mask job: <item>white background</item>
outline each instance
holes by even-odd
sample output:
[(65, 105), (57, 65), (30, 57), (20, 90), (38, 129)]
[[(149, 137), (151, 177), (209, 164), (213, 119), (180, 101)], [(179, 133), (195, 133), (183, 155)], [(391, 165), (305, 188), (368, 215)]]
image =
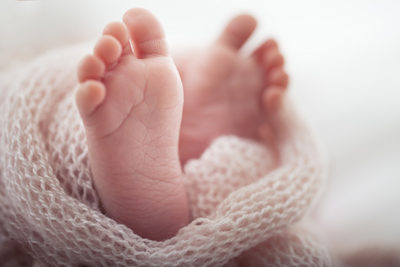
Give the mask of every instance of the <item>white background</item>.
[(237, 1), (230, 0), (174, 1), (170, 0), (148, 1), (102, 1), (98, 0), (84, 1), (22, 1), (0, 0), (0, 68), (26, 60), (36, 54), (56, 46), (93, 39), (99, 36), (105, 24), (110, 21), (120, 20), (125, 10), (137, 6), (148, 8), (159, 17), (165, 28), (171, 46), (184, 45), (196, 46), (209, 44), (218, 34), (226, 21), (235, 14), (245, 12), (253, 14), (259, 21), (257, 32), (246, 48), (248, 52), (266, 37), (273, 37), (278, 40), (287, 60), (287, 69), (291, 77), (290, 91), (294, 100), (319, 133), (326, 144), (331, 161), (330, 180), (318, 214), (318, 220), (334, 244), (343, 244), (348, 247), (373, 242), (400, 243), (400, 0), (388, 1), (302, 1), (292, 0), (280, 1), (255, 0)]

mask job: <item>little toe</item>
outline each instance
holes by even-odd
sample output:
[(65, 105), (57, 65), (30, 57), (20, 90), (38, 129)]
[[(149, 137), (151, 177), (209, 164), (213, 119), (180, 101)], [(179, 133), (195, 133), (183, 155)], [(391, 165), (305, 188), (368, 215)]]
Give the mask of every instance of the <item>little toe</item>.
[(123, 21), (127, 27), (134, 51), (135, 55), (139, 58), (144, 58), (162, 56), (169, 56), (169, 51), (168, 46), (165, 37), (165, 33), (163, 27), (154, 15), (148, 11), (144, 9), (140, 8), (134, 8), (129, 10), (125, 13), (123, 17)]
[(87, 122), (87, 119), (93, 112), (103, 101), (105, 97), (106, 90), (104, 84), (98, 81), (92, 80), (87, 80), (79, 86), (78, 90), (76, 94), (76, 103), (80, 114), (82, 118), (84, 123)]
[(89, 79), (95, 80), (100, 79), (103, 75), (105, 71), (105, 65), (103, 61), (99, 58), (96, 56), (92, 55), (88, 55), (83, 58), (79, 64), (77, 73), (79, 82), (81, 83)]
[(282, 87), (283, 88), (287, 88), (289, 81), (289, 77), (282, 67), (277, 67), (268, 72), (266, 76), (265, 75), (266, 80), (266, 84), (271, 85), (278, 85)]
[(95, 46), (94, 49), (94, 54), (102, 60), (107, 65), (109, 65), (116, 62), (121, 55), (122, 49), (121, 43), (114, 37), (109, 35), (103, 35), (99, 40)]
[(242, 46), (247, 40), (251, 35), (256, 28), (257, 22), (254, 17), (244, 14), (236, 17), (231, 20), (225, 28), (223, 32), (219, 38), (218, 38), (217, 42), (222, 44), (227, 45), (237, 50), (241, 48)]
[(108, 35), (112, 36), (119, 41), (123, 49), (124, 48), (129, 44), (129, 35), (125, 25), (121, 22), (117, 22), (119, 21), (115, 22), (112, 22), (106, 25), (103, 31), (103, 35)]

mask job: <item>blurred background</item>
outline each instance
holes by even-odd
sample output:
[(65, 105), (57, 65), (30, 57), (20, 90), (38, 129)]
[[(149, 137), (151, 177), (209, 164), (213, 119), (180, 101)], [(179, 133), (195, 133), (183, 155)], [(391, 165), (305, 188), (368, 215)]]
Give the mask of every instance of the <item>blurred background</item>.
[(400, 0), (375, 1), (355, 0), (350, 1), (246, 0), (197, 1), (153, 0), (138, 1), (58, 0), (19, 1), (13, 0), (1, 0), (0, 5), (0, 69), (16, 66), (51, 48), (77, 42), (93, 40), (100, 36), (103, 28), (109, 21), (121, 20), (123, 13), (131, 7), (144, 7), (156, 14), (163, 24), (172, 47), (207, 45), (215, 39), (226, 22), (236, 14), (246, 12), (254, 15), (259, 21), (258, 30), (243, 51), (248, 53), (263, 40), (270, 37), (277, 39), (286, 58), (286, 67), (291, 76), (290, 93), (297, 105), (325, 142), (330, 159), (330, 175), (328, 185), (319, 206), (317, 220), (324, 229), (333, 245), (340, 246), (344, 249), (366, 244), (383, 243), (400, 245), (400, 15)]

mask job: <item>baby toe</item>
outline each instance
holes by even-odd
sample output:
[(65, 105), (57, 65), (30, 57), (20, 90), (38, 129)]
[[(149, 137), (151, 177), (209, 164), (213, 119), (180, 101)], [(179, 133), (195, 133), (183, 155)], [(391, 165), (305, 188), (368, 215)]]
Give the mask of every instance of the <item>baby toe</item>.
[(122, 49), (121, 43), (114, 37), (109, 35), (103, 35), (99, 40), (95, 46), (94, 50), (94, 54), (102, 60), (107, 65), (109, 65), (116, 62), (121, 55)]
[(104, 84), (98, 81), (91, 80), (87, 80), (79, 86), (76, 95), (76, 103), (81, 116), (83, 120), (84, 124), (87, 124), (88, 118), (93, 112), (100, 104), (104, 100), (106, 91)]
[(285, 91), (283, 87), (278, 85), (271, 85), (273, 86), (269, 86), (266, 90), (264, 90), (262, 97), (262, 101), (264, 109), (270, 114), (274, 114), (275, 113), (280, 109), (284, 95)]
[(271, 85), (278, 85), (284, 88), (286, 88), (288, 85), (289, 81), (289, 77), (282, 67), (277, 67), (268, 72), (265, 77), (266, 79), (266, 84)]
[(127, 46), (129, 42), (129, 35), (125, 25), (121, 22), (112, 22), (108, 24), (107, 24), (103, 31), (103, 35), (108, 35), (112, 36), (119, 41), (122, 47), (123, 48)]
[(266, 51), (265, 52), (262, 58), (262, 63), (265, 69), (267, 70), (271, 70), (272, 68), (279, 67), (284, 65), (284, 58), (277, 47), (272, 47)]
[(164, 29), (161, 24), (153, 14), (146, 10), (141, 8), (134, 8), (129, 10), (125, 13), (123, 17), (123, 21), (127, 27), (132, 44), (134, 48), (135, 55), (139, 58), (144, 58), (160, 56), (169, 56), (169, 51), (168, 46), (166, 42)]
[(251, 35), (256, 28), (257, 22), (252, 16), (245, 14), (237, 16), (230, 21), (217, 41), (218, 42), (231, 47), (235, 49), (240, 49), (247, 40)]
[(103, 75), (105, 71), (105, 65), (103, 61), (99, 58), (96, 56), (92, 55), (88, 55), (83, 58), (79, 64), (77, 73), (79, 82), (82, 83), (87, 80), (90, 79), (96, 80), (101, 78)]
[(273, 39), (268, 39), (268, 40), (261, 44), (251, 55), (257, 59), (255, 60), (261, 63), (263, 62), (263, 58), (266, 52), (269, 50), (273, 49), (278, 48), (278, 46), (277, 42)]

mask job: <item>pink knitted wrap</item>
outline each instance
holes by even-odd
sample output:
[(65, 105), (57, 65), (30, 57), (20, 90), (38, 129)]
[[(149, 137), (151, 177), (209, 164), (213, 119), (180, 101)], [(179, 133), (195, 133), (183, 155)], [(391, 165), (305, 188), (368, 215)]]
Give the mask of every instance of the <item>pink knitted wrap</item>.
[(84, 129), (74, 101), (74, 95), (77, 84), (76, 69), (78, 60), (89, 50), (87, 46), (74, 46), (47, 53), (24, 67), (0, 74), (0, 266), (31, 266), (33, 258), (43, 266), (316, 266), (331, 266), (330, 258), (326, 248), (304, 230), (302, 222), (324, 184), (326, 171), (325, 158), (309, 128), (300, 120), (290, 104), (285, 103), (276, 125), (279, 136), (277, 143), (282, 162), (275, 168), (272, 163), (272, 152), (265, 146), (254, 141), (228, 136), (217, 138), (199, 160), (188, 161), (184, 169), (190, 207), (193, 220), (173, 238), (162, 242), (153, 241), (142, 238), (123, 225), (117, 223), (102, 213), (99, 198), (93, 186)]

